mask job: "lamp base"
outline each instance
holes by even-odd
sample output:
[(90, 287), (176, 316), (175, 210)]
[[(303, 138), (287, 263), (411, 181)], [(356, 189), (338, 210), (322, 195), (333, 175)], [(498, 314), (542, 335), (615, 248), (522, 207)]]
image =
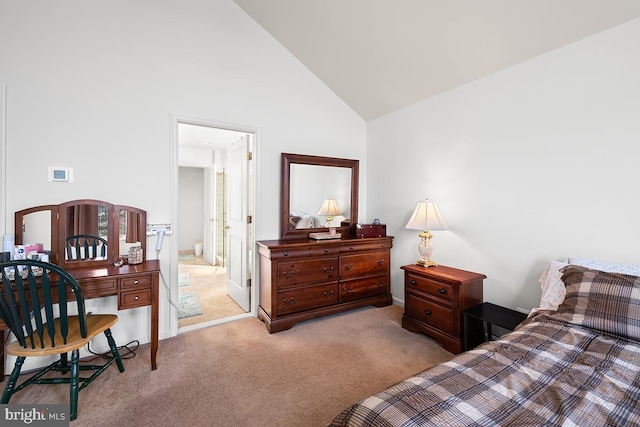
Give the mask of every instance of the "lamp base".
[(420, 260), (415, 261), (414, 265), (419, 265), (425, 267), (434, 267), (438, 265), (438, 264), (433, 261), (429, 260), (424, 260), (420, 259)]

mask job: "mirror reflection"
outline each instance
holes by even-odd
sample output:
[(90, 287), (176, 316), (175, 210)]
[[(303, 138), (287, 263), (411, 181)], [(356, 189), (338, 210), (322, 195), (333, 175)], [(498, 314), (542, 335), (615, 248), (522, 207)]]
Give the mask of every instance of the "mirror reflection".
[(103, 260), (107, 258), (109, 228), (108, 213), (108, 207), (104, 205), (83, 204), (71, 205), (66, 208), (65, 219), (65, 260)]
[(21, 225), (22, 229), (22, 234), (24, 242), (29, 242), (35, 244), (42, 244), (44, 252), (50, 252), (52, 247), (51, 242), (51, 211), (47, 210), (33, 212), (23, 216)]
[(340, 214), (331, 216), (334, 225), (339, 224), (348, 217), (351, 207), (350, 203), (351, 195), (351, 170), (343, 167), (337, 167), (302, 164), (290, 164), (290, 210), (289, 229), (300, 229), (324, 227), (329, 216), (320, 214), (324, 202), (328, 199), (334, 199)]
[(119, 245), (119, 257), (123, 257), (128, 256), (130, 248), (136, 246), (141, 246), (142, 239), (146, 237), (146, 232), (141, 213), (126, 209), (119, 209), (117, 217), (119, 221), (118, 227)]

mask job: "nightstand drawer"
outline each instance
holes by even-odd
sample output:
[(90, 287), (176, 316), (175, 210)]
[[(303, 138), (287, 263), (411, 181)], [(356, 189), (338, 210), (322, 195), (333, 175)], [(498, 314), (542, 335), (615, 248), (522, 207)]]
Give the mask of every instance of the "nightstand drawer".
[(453, 293), (454, 289), (451, 285), (441, 282), (439, 282), (412, 274), (408, 274), (408, 279), (406, 285), (408, 290), (414, 290), (422, 292), (450, 302), (454, 302), (454, 297)]
[(439, 330), (448, 334), (453, 334), (454, 330), (454, 312), (453, 310), (414, 296), (408, 293), (405, 303), (405, 314), (419, 321), (425, 323)]

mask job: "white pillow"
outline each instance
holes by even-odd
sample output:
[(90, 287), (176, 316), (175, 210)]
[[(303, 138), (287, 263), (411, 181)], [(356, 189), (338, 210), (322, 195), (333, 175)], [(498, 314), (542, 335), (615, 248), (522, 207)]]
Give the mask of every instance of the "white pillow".
[(561, 279), (562, 274), (559, 270), (569, 264), (566, 262), (552, 261), (543, 272), (539, 279), (542, 293), (539, 309), (544, 310), (551, 310), (555, 311), (564, 300), (566, 292), (565, 285)]
[(569, 264), (571, 264), (586, 267), (590, 269), (614, 273), (628, 274), (629, 275), (640, 276), (640, 265), (627, 264), (604, 261), (599, 260), (575, 257), (569, 257)]

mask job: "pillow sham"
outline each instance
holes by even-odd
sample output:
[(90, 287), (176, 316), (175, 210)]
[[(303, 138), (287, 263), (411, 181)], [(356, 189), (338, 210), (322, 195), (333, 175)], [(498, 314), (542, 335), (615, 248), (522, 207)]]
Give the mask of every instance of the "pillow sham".
[(551, 310), (555, 311), (565, 298), (565, 285), (561, 278), (562, 274), (559, 270), (568, 265), (566, 262), (556, 261), (552, 261), (543, 272), (539, 279), (540, 287), (541, 285), (542, 294), (539, 309), (544, 310)]
[(553, 317), (576, 325), (583, 326), (618, 336), (635, 340), (640, 340), (640, 277), (618, 273), (613, 273), (590, 269), (582, 266), (568, 265), (560, 270), (566, 289), (566, 295), (564, 300)]
[(627, 264), (600, 260), (576, 257), (570, 257), (568, 263), (575, 265), (583, 266), (594, 270), (598, 270), (608, 272), (615, 272), (624, 274), (628, 274), (636, 276), (640, 276), (640, 265)]

